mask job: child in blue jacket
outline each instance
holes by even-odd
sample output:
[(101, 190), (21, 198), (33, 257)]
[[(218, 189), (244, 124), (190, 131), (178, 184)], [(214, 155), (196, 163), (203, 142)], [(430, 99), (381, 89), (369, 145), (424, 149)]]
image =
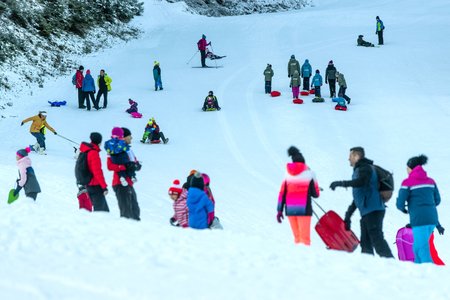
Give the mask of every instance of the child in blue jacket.
[(204, 190), (204, 182), (202, 174), (197, 171), (191, 179), (189, 190), (188, 189), (187, 203), (189, 214), (188, 221), (189, 227), (196, 229), (205, 229), (209, 228), (212, 223), (214, 219), (214, 206), (212, 202), (208, 197)]
[(321, 96), (321, 90), (320, 90), (323, 83), (322, 76), (321, 77), (320, 72), (318, 69), (314, 72), (316, 73), (313, 78), (312, 81), (311, 87), (314, 87), (315, 91), (315, 96), (320, 98)]

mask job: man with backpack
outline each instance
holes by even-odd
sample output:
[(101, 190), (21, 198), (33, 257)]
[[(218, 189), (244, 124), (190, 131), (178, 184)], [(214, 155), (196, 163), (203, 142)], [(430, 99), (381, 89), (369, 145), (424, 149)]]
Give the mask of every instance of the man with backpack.
[(393, 256), (388, 244), (384, 238), (383, 229), (383, 221), (385, 214), (385, 205), (379, 190), (379, 179), (373, 161), (366, 158), (364, 149), (361, 147), (355, 147), (350, 149), (349, 162), (354, 169), (352, 180), (344, 181), (335, 181), (331, 183), (330, 188), (334, 191), (336, 187), (353, 187), (353, 200), (345, 215), (345, 219), (346, 229), (350, 230), (350, 219), (353, 213), (357, 208), (360, 211), (361, 217), (360, 223), (361, 227), (361, 235), (360, 240), (362, 253), (374, 254), (374, 249), (382, 257), (392, 258)]
[(384, 29), (385, 29), (384, 25), (382, 21), (379, 17), (380, 16), (376, 16), (376, 33), (378, 36), (378, 45), (382, 45), (384, 44), (383, 33)]
[(205, 62), (206, 56), (206, 47), (209, 45), (211, 45), (211, 42), (208, 43), (206, 40), (206, 36), (203, 34), (201, 39), (200, 39), (197, 44), (199, 52), (200, 50), (201, 56), (201, 63), (202, 67), (207, 67)]
[(75, 172), (77, 180), (77, 183), (81, 189), (86, 188), (93, 206), (94, 211), (102, 211), (109, 212), (109, 208), (105, 198), (108, 193), (107, 185), (104, 176), (102, 169), (101, 161), (99, 153), (101, 151), (99, 146), (102, 141), (102, 137), (100, 133), (96, 132), (91, 132), (90, 137), (91, 143), (83, 142), (80, 146), (80, 153), (76, 163)]
[(82, 90), (82, 86), (84, 78), (83, 71), (84, 71), (84, 67), (81, 65), (72, 78), (72, 84), (75, 85), (75, 86), (78, 91), (78, 104), (80, 109), (83, 109), (87, 107), (84, 104), (84, 94)]

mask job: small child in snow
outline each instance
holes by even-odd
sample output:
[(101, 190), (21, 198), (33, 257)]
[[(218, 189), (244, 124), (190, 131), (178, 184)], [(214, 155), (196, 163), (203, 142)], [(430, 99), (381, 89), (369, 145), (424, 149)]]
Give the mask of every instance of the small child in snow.
[(145, 127), (143, 136), (141, 140), (142, 143), (146, 143), (148, 139), (152, 143), (158, 142), (159, 143), (161, 139), (165, 145), (169, 140), (170, 139), (165, 137), (163, 132), (160, 131), (160, 127), (159, 126), (156, 122), (154, 117), (151, 117)]
[[(187, 194), (187, 190), (182, 189), (180, 185), (180, 181), (177, 179), (173, 181), (174, 186), (170, 187), (168, 193), (170, 197), (174, 202), (173, 204), (174, 214), (170, 219), (170, 225), (186, 228), (188, 227), (188, 211), (186, 203)], [(180, 196), (183, 195), (183, 197)]]
[(315, 92), (315, 96), (319, 98), (321, 97), (321, 87), (323, 83), (322, 77), (319, 70), (316, 70), (315, 73), (316, 73), (313, 78), (311, 87), (314, 88)]
[(204, 111), (210, 110), (214, 110), (214, 109), (219, 111), (221, 109), (218, 103), (217, 97), (213, 94), (213, 91), (209, 91), (208, 95), (205, 99), (202, 109)]
[[(119, 127), (113, 127), (112, 132), (111, 139), (105, 142), (104, 146), (106, 151), (110, 156), (112, 161), (114, 164), (123, 165), (127, 166), (133, 164), (133, 162), (130, 157), (130, 148), (123, 139), (124, 135), (123, 129)], [(126, 180), (126, 176), (131, 177), (132, 181), (136, 181), (135, 172), (131, 170), (119, 171), (118, 173), (120, 181), (123, 186), (127, 186), (128, 184)]]
[(35, 174), (34, 170), (31, 165), (31, 160), (28, 155), (31, 149), (28, 146), (27, 148), (18, 150), (16, 153), (16, 157), (19, 174), (19, 178), (17, 181), (17, 186), (14, 192), (14, 196), (17, 196), (22, 188), (24, 188), (25, 193), (27, 197), (31, 198), (35, 201), (37, 197), (37, 194), (41, 192), (41, 190)]
[(129, 108), (125, 111), (130, 114), (134, 112), (138, 112), (138, 107), (137, 109), (138, 103), (134, 101), (131, 99), (128, 100), (128, 101), (130, 105), (130, 108)]
[(206, 229), (210, 227), (214, 220), (214, 206), (212, 202), (205, 193), (204, 188), (205, 187), (203, 178), (201, 173), (197, 172), (192, 177), (190, 182), (190, 186), (187, 195), (187, 205), (189, 212), (189, 216), (188, 221), (189, 227), (196, 229)]

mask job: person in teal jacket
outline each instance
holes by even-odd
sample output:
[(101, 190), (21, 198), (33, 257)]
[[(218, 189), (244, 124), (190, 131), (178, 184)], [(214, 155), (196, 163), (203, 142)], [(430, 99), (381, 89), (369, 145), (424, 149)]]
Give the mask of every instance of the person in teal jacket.
[(308, 90), (309, 86), (309, 80), (312, 75), (312, 68), (310, 64), (308, 59), (307, 58), (301, 68), (301, 76), (303, 79), (303, 90)]
[(158, 61), (155, 61), (154, 64), (153, 72), (153, 76), (155, 81), (155, 91), (159, 90), (157, 89), (163, 90), (161, 78), (161, 71), (160, 66)]
[(315, 73), (316, 73), (313, 78), (312, 81), (311, 87), (314, 87), (315, 91), (315, 96), (320, 98), (321, 96), (321, 87), (323, 83), (323, 80), (321, 74), (320, 76), (320, 71), (317, 69)]

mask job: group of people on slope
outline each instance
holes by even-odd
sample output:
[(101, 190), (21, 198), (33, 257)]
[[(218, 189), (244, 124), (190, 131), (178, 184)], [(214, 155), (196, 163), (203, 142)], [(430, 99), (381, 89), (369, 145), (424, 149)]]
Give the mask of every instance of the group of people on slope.
[(99, 104), (101, 96), (103, 95), (103, 104), (102, 108), (107, 108), (108, 100), (108, 94), (111, 90), (112, 78), (105, 73), (105, 70), (101, 69), (97, 79), (98, 92), (96, 97), (94, 96), (96, 92), (96, 87), (95, 82), (93, 78), (89, 69), (86, 71), (86, 75), (83, 74), (84, 70), (84, 66), (80, 66), (73, 77), (72, 82), (78, 91), (78, 107), (81, 109), (87, 109), (89, 112), (91, 109), (91, 100), (93, 107), (97, 110), (101, 109), (100, 108)]
[(170, 225), (186, 228), (202, 229), (213, 228), (218, 221), (218, 220), (215, 216), (215, 201), (210, 186), (210, 179), (207, 174), (192, 170), (187, 178), (186, 182), (181, 187), (178, 179), (174, 180), (173, 185), (169, 189), (168, 193), (173, 202), (174, 215), (170, 219)]
[[(353, 169), (352, 179), (344, 181), (333, 181), (330, 186), (333, 191), (337, 187), (353, 187), (353, 200), (346, 213), (344, 221), (347, 230), (351, 230), (351, 215), (358, 209), (361, 216), (360, 224), (361, 228), (361, 234), (360, 241), (362, 253), (374, 254), (374, 250), (382, 257), (393, 258), (392, 253), (384, 237), (383, 230), (383, 222), (386, 210), (386, 206), (380, 195), (378, 184), (378, 175), (374, 168), (372, 160), (366, 158), (364, 149), (360, 147), (355, 147), (350, 149), (349, 159), (350, 165)], [(436, 227), (440, 234), (444, 234), (444, 228), (440, 225), (436, 208), (441, 201), (438, 189), (434, 180), (428, 176), (422, 166), (428, 161), (425, 155), (409, 158), (407, 162), (407, 170), (408, 176), (401, 185), (396, 203), (397, 208), (402, 212), (410, 215), (410, 225), (413, 231), (414, 241), (413, 247), (416, 263), (432, 262), (431, 258), (429, 242), (432, 232)], [(295, 243), (310, 245), (310, 224), (313, 211), (311, 197), (316, 198), (320, 196), (320, 189), (315, 175), (306, 164), (305, 159), (299, 150), (295, 147), (289, 147), (288, 154), (292, 159), (292, 163), (287, 163), (287, 175), (281, 186), (278, 199), (277, 214), (277, 221), (281, 224), (283, 217), (283, 210), (289, 220), (294, 237)]]
[[(321, 87), (323, 84), (323, 79), (318, 68), (315, 72), (314, 76), (312, 76), (312, 67), (308, 59), (307, 58), (301, 67), (299, 62), (295, 57), (295, 55), (292, 55), (288, 63), (288, 78), (290, 78), (290, 86), (292, 89), (293, 98), (298, 99), (303, 78), (303, 90), (308, 91), (312, 88), (314, 88), (316, 98), (317, 97), (321, 97)], [(325, 72), (325, 84), (329, 84), (330, 98), (336, 97), (336, 81), (339, 85), (338, 96), (344, 98), (349, 105), (351, 98), (346, 95), (347, 86), (344, 74), (338, 72), (332, 60), (330, 60)], [(263, 73), (265, 80), (265, 93), (270, 95), (272, 86), (272, 81), (274, 74), (271, 64), (267, 64), (267, 66)], [(311, 86), (310, 81), (311, 75), (312, 77)]]
[[(383, 33), (385, 28), (383, 23), (379, 16), (376, 16), (376, 30), (375, 34), (379, 35), (378, 36), (378, 45), (382, 45), (384, 44)], [(357, 41), (357, 45), (359, 46), (370, 47), (374, 47), (375, 45), (371, 43), (366, 41), (363, 39), (364, 35), (359, 35)]]

